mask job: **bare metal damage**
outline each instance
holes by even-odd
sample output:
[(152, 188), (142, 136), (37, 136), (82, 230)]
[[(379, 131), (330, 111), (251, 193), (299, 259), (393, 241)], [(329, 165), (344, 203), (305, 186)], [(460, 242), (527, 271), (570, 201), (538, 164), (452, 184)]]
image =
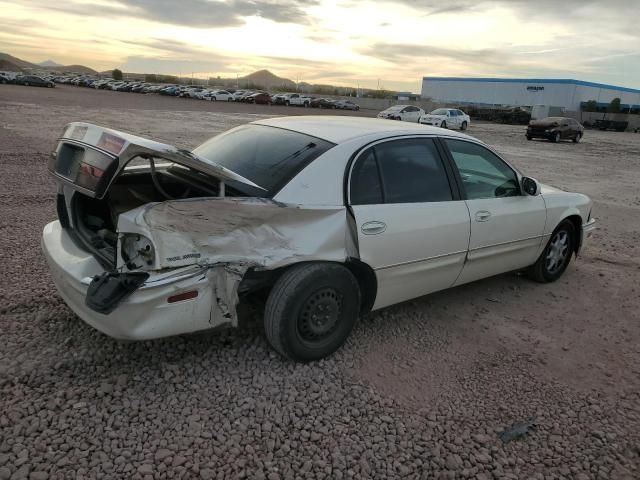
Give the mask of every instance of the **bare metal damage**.
[[(155, 261), (152, 270), (161, 270), (198, 265), (205, 270), (213, 291), (211, 325), (225, 323), (237, 324), (236, 307), (238, 300), (238, 285), (249, 268), (271, 270), (294, 263), (317, 260), (343, 262), (349, 258), (358, 256), (353, 234), (347, 220), (347, 213), (345, 207), (304, 207), (279, 203), (269, 199), (220, 197), (177, 200), (145, 205), (119, 216), (118, 232), (138, 233), (150, 239), (155, 247)], [(120, 258), (118, 267), (124, 267)]]

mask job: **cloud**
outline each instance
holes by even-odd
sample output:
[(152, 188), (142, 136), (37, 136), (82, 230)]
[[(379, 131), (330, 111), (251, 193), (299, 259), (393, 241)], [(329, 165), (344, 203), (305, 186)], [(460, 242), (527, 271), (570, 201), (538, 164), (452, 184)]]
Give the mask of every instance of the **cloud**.
[(212, 60), (181, 60), (170, 58), (164, 58), (137, 56), (128, 56), (122, 68), (128, 72), (144, 73), (175, 74), (181, 73), (182, 75), (186, 75), (192, 72), (201, 73), (207, 73), (219, 71), (223, 71), (227, 64), (223, 59), (216, 58)]
[(318, 5), (319, 0), (230, 0), (226, 1), (212, 0), (121, 0), (116, 3), (107, 4), (85, 3), (73, 1), (63, 2), (31, 1), (21, 0), (25, 5), (32, 6), (37, 5), (44, 9), (81, 16), (94, 17), (133, 17), (168, 24), (197, 28), (208, 28), (225, 27), (243, 25), (245, 17), (256, 16), (282, 23), (306, 23), (307, 19), (305, 8)]

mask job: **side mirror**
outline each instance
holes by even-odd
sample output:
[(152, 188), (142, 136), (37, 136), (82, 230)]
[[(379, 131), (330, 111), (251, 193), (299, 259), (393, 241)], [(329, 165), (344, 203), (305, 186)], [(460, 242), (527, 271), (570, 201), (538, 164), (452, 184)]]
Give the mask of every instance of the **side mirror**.
[(523, 191), (528, 195), (533, 196), (537, 196), (540, 192), (540, 188), (538, 183), (535, 179), (528, 177), (523, 177), (521, 182)]

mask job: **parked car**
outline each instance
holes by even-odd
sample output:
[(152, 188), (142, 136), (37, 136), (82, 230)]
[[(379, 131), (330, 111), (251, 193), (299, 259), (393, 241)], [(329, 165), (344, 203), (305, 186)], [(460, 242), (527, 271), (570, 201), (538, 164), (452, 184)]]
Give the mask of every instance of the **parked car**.
[(273, 102), (271, 100), (271, 96), (267, 93), (263, 92), (259, 92), (253, 94), (248, 97), (247, 97), (246, 101), (247, 103), (258, 104), (265, 104), (269, 105)]
[(45, 80), (39, 76), (33, 75), (21, 75), (16, 77), (15, 82), (17, 84), (28, 86), (34, 86), (51, 88), (55, 87), (55, 83), (51, 81)]
[(285, 105), (286, 101), (286, 94), (274, 94), (276, 95), (272, 95), (272, 104), (279, 105)]
[(336, 102), (336, 108), (341, 109), (358, 111), (360, 108), (358, 105), (353, 102), (349, 100), (341, 100)]
[(407, 122), (418, 122), (420, 118), (425, 112), (419, 107), (403, 105), (395, 105), (379, 113), (376, 118), (406, 121)]
[(333, 99), (325, 98), (315, 98), (310, 102), (310, 106), (313, 108), (318, 108), (333, 109), (337, 108), (336, 103)]
[(312, 100), (310, 96), (294, 93), (285, 95), (285, 105), (309, 107)]
[(12, 79), (6, 75), (2, 74), (0, 74), (0, 83), (5, 84), (14, 83), (13, 79)]
[(214, 90), (216, 91), (212, 91), (208, 96), (207, 94), (207, 99), (211, 101), (231, 101), (233, 100), (233, 96), (232, 94), (225, 90)]
[(627, 121), (618, 121), (607, 119), (596, 119), (594, 124), (594, 128), (605, 131), (606, 130), (614, 130), (620, 132), (624, 132), (628, 128), (629, 122)]
[(531, 140), (534, 138), (544, 138), (556, 143), (564, 139), (570, 139), (575, 143), (579, 143), (584, 134), (584, 127), (574, 119), (565, 117), (548, 117), (541, 120), (532, 120), (527, 128), (526, 135), (527, 140)]
[(525, 269), (536, 282), (552, 282), (560, 278), (574, 255), (581, 251), (595, 226), (589, 197), (549, 187), (523, 175), (484, 143), (461, 133), (427, 126), (354, 117), (302, 117), (265, 118), (219, 134), (191, 152), (118, 131), (80, 122), (68, 124), (48, 166), (58, 186), (58, 220), (45, 225), (41, 246), (61, 296), (78, 316), (100, 331), (118, 338), (140, 340), (238, 324), (238, 305), (257, 304), (265, 298), (264, 327), (269, 343), (282, 355), (301, 361), (317, 360), (330, 354), (344, 343), (359, 315), (426, 294), (509, 271)]
[(439, 108), (427, 114), (420, 116), (419, 123), (426, 125), (430, 125), (445, 128), (456, 128), (465, 131), (471, 123), (469, 115), (458, 109)]

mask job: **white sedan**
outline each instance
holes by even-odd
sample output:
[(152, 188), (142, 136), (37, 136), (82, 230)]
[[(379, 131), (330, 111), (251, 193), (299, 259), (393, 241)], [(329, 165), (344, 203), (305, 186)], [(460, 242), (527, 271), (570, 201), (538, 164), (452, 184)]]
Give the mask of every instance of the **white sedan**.
[(564, 273), (573, 255), (581, 251), (595, 226), (589, 197), (549, 187), (521, 174), (490, 147), (464, 134), (421, 125), (351, 117), (303, 116), (264, 119), (234, 128), (209, 140), (191, 152), (128, 134), (85, 123), (68, 124), (48, 166), (57, 184), (58, 220), (45, 226), (41, 245), (62, 299), (88, 324), (115, 338), (142, 340), (225, 326), (238, 326), (238, 305), (264, 303), (264, 326), (269, 343), (282, 355), (300, 361), (316, 360), (331, 354), (345, 342), (359, 315), (430, 293), (505, 272), (524, 269), (538, 282), (553, 282)]
[(225, 90), (216, 90), (211, 92), (205, 97), (210, 101), (233, 101), (233, 95), (227, 91)]
[(377, 118), (383, 119), (398, 120), (408, 122), (418, 122), (421, 117), (425, 112), (419, 107), (408, 105), (397, 105), (388, 108), (377, 115)]
[(439, 108), (427, 114), (420, 116), (419, 123), (426, 125), (435, 126), (443, 128), (455, 128), (465, 131), (471, 123), (469, 115), (458, 109)]

